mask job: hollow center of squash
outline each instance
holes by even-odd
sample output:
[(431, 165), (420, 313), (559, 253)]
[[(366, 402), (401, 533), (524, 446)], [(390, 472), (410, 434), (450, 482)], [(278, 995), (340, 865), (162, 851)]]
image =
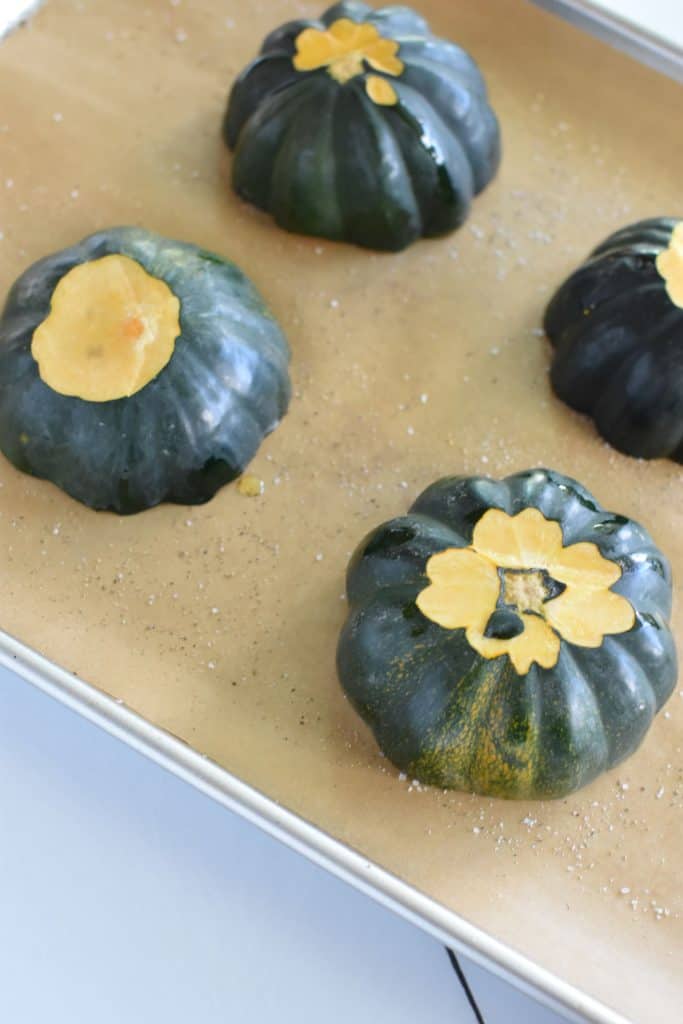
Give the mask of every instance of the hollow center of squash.
[(518, 611), (531, 611), (542, 615), (543, 605), (551, 595), (550, 587), (546, 585), (547, 574), (540, 570), (508, 570), (500, 570), (503, 580), (502, 599), (504, 603), (511, 606)]
[(31, 349), (43, 381), (56, 392), (94, 402), (109, 401), (133, 395), (157, 376), (170, 360), (180, 331), (180, 302), (166, 283), (148, 273), (139, 263), (125, 255), (112, 254), (76, 266), (62, 277), (53, 292), (49, 314), (33, 333)]
[(673, 304), (683, 309), (683, 220), (674, 227), (668, 248), (659, 254), (656, 261), (656, 266), (659, 273), (665, 280), (667, 292)]

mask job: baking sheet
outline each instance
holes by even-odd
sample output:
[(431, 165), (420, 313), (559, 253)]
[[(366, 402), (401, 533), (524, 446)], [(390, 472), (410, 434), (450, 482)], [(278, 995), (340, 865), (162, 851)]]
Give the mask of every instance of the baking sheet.
[[(636, 1021), (675, 1020), (681, 1003), (682, 902), (678, 883), (683, 797), (680, 750), (683, 703), (677, 691), (640, 753), (615, 772), (565, 802), (512, 804), (418, 788), (396, 776), (340, 693), (334, 674), (334, 643), (344, 615), (343, 574), (349, 552), (369, 527), (404, 510), (420, 490), (439, 474), (466, 472), (503, 474), (541, 463), (578, 477), (607, 505), (644, 522), (680, 571), (683, 560), (680, 466), (642, 463), (620, 456), (601, 442), (590, 424), (553, 399), (547, 384), (548, 353), (538, 331), (543, 305), (554, 286), (602, 235), (630, 220), (680, 209), (681, 87), (524, 2), (491, 0), (476, 5), (423, 0), (420, 7), (439, 33), (460, 40), (482, 64), (504, 131), (505, 157), (498, 180), (477, 200), (472, 217), (460, 233), (389, 256), (286, 234), (232, 196), (218, 126), (229, 83), (271, 27), (293, 15), (292, 2), (267, 0), (245, 7), (236, 1), (184, 4), (56, 0), (0, 45), (0, 291), (30, 262), (110, 223), (136, 223), (213, 248), (237, 261), (264, 293), (292, 342), (295, 395), (289, 415), (258, 453), (251, 470), (264, 480), (264, 495), (247, 499), (230, 486), (203, 508), (163, 507), (128, 519), (88, 512), (54, 489), (0, 464), (0, 539), (3, 573), (0, 627), (125, 703), (249, 783), (513, 948)], [(294, 14), (316, 14), (318, 5), (296, 3)]]
[(677, 0), (655, 0), (654, 4), (646, 5), (640, 0), (532, 0), (541, 7), (556, 12), (571, 22), (588, 30), (599, 38), (683, 83), (683, 10)]

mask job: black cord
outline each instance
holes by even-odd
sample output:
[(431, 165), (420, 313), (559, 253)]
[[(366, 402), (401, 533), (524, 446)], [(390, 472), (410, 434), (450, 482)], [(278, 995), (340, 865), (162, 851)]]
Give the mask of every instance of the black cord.
[(464, 991), (469, 1004), (473, 1012), (477, 1024), (485, 1024), (484, 1018), (478, 1005), (460, 964), (455, 954), (452, 950), (447, 948), (446, 950), (448, 957)]

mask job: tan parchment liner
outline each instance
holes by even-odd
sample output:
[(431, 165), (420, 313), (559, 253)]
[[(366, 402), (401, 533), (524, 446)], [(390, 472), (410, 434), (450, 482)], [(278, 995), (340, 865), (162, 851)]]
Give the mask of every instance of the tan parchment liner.
[(502, 474), (542, 462), (581, 479), (606, 505), (645, 522), (683, 580), (683, 472), (672, 463), (641, 464), (610, 451), (591, 426), (552, 397), (547, 384), (548, 353), (537, 329), (549, 290), (610, 230), (643, 216), (682, 213), (682, 88), (519, 0), (420, 0), (438, 33), (460, 40), (480, 61), (503, 125), (505, 154), (501, 175), (476, 203), (471, 219), (458, 234), (390, 256), (288, 235), (232, 196), (218, 128), (229, 83), (273, 25), (319, 6), (276, 0), (207, 0), (175, 7), (165, 2), (56, 0), (0, 46), (0, 293), (32, 261), (108, 224), (135, 223), (212, 248), (236, 260), (260, 287), (291, 338), (295, 395), (288, 418), (262, 448), (251, 469), (265, 482), (264, 495), (249, 499), (230, 486), (203, 508), (164, 507), (129, 519), (92, 513), (0, 461), (0, 627), (122, 700), (243, 778), (524, 953), (642, 1024), (679, 1019), (681, 1002), (682, 699), (677, 691), (638, 756), (582, 793), (561, 803), (511, 804), (411, 788), (379, 757), (373, 740), (343, 699), (333, 673), (335, 641), (344, 614), (343, 573), (349, 553), (368, 528), (402, 511), (438, 475), (462, 472)]

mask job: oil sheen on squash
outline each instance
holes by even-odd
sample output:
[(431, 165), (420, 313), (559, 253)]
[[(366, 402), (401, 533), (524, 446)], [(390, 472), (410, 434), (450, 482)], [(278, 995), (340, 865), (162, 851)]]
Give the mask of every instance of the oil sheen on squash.
[(683, 221), (666, 215), (641, 221), (616, 231), (599, 244), (559, 287), (545, 310), (544, 329), (554, 351), (550, 379), (556, 395), (576, 411), (591, 416), (600, 434), (615, 448), (628, 455), (645, 459), (669, 458), (683, 463)]
[(53, 293), (49, 314), (33, 333), (31, 349), (43, 381), (56, 392), (94, 402), (104, 402), (131, 396), (140, 390), (160, 373), (170, 360), (180, 331), (180, 303), (166, 283), (148, 273), (139, 263), (124, 254), (112, 254), (75, 266), (59, 281)]
[(374, 733), (383, 754), (412, 779), (441, 788), (454, 788), (502, 798), (543, 799), (567, 796), (621, 762), (639, 747), (655, 715), (672, 693), (678, 676), (675, 644), (668, 624), (672, 595), (671, 570), (666, 558), (640, 524), (605, 509), (576, 481), (548, 469), (533, 469), (501, 479), (459, 476), (438, 480), (419, 496), (408, 514), (382, 524), (362, 541), (351, 560), (347, 575), (348, 617), (340, 636), (337, 654), (338, 677), (349, 700)]

